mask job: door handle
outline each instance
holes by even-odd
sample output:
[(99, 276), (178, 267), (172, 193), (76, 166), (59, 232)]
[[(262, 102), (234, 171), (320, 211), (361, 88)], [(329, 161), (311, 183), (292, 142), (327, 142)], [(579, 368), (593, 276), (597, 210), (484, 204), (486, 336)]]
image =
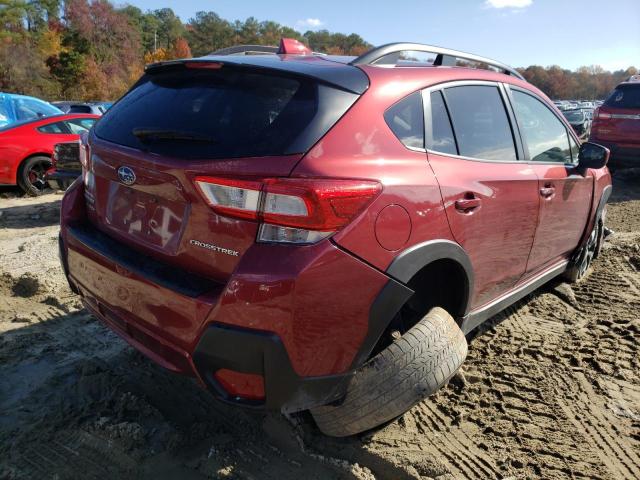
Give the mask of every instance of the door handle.
[(540, 193), (544, 198), (548, 198), (552, 197), (555, 193), (555, 189), (552, 185), (548, 185), (540, 189)]
[(466, 198), (460, 199), (455, 201), (455, 207), (456, 209), (465, 213), (466, 213), (481, 206), (481, 200), (478, 198)]

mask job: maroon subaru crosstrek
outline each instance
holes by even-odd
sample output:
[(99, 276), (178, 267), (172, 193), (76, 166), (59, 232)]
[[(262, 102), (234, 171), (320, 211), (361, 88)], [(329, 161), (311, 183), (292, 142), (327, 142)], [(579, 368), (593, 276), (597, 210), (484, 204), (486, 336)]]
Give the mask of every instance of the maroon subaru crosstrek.
[[(233, 404), (291, 412), (310, 409), (321, 431), (341, 437), (370, 429), (396, 417), (445, 384), (462, 364), (467, 352), (466, 336), (485, 320), (561, 273), (575, 282), (586, 274), (602, 243), (606, 201), (611, 191), (607, 148), (588, 143), (581, 146), (572, 129), (548, 98), (510, 67), (482, 57), (420, 44), (389, 44), (354, 59), (314, 54), (295, 41), (284, 40), (276, 52), (264, 47), (235, 47), (206, 57), (155, 64), (97, 123), (81, 146), (82, 176), (69, 188), (62, 203), (60, 254), (70, 284), (89, 310), (147, 356), (172, 371), (193, 375), (219, 399)], [(414, 52), (433, 54), (430, 64), (406, 61)], [(487, 64), (490, 70), (472, 68), (474, 63)]]

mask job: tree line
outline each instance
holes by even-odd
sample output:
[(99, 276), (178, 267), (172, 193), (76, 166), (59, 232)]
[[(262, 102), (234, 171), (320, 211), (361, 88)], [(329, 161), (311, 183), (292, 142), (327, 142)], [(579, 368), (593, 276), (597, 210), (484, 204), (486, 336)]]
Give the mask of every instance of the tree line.
[[(358, 55), (373, 47), (357, 34), (332, 33), (326, 30), (301, 32), (273, 21), (260, 21), (252, 17), (245, 20), (228, 21), (212, 11), (201, 11), (184, 23), (169, 7), (145, 12), (132, 5), (117, 7), (107, 0), (0, 0), (0, 91), (28, 94), (51, 100), (63, 99), (86, 100), (113, 100), (122, 95), (142, 73), (145, 64), (157, 61), (205, 55), (221, 48), (239, 44), (276, 45), (281, 37), (295, 38), (305, 43), (314, 51), (342, 55)], [(553, 98), (602, 98), (622, 79), (638, 72), (633, 68), (616, 72), (608, 72), (599, 67), (583, 67), (574, 72), (556, 66), (547, 68), (533, 66), (520, 70), (526, 78)]]

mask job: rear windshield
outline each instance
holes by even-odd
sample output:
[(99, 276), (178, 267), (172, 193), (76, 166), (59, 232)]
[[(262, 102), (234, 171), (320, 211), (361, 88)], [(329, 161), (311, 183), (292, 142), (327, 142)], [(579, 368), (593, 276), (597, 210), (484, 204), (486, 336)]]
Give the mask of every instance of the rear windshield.
[(227, 158), (291, 154), (305, 152), (329, 129), (355, 100), (357, 95), (323, 85), (311, 79), (260, 72), (223, 66), (220, 70), (179, 68), (145, 75), (137, 85), (120, 101), (108, 110), (96, 127), (95, 134), (99, 137), (115, 143), (163, 155), (186, 158)]
[(640, 83), (637, 85), (622, 85), (617, 87), (605, 102), (606, 107), (623, 108), (631, 108), (636, 109), (640, 108)]

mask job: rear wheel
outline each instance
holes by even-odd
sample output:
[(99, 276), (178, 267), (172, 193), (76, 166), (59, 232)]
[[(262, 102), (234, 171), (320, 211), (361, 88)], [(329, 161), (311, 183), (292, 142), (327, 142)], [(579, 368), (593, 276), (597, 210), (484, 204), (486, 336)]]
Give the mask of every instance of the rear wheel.
[(349, 386), (345, 397), (341, 404), (323, 406), (312, 409), (311, 412), (320, 430), (326, 435), (338, 437), (353, 435), (381, 425), (400, 416), (414, 405), (446, 384), (463, 363), (467, 353), (467, 344), (464, 334), (451, 316), (443, 308), (435, 307), (415, 325), (387, 347), (364, 364), (356, 373)]
[(17, 182), (21, 189), (26, 193), (33, 196), (39, 195), (48, 186), (45, 177), (46, 172), (51, 166), (51, 158), (44, 156), (35, 156), (27, 159), (19, 166)]

